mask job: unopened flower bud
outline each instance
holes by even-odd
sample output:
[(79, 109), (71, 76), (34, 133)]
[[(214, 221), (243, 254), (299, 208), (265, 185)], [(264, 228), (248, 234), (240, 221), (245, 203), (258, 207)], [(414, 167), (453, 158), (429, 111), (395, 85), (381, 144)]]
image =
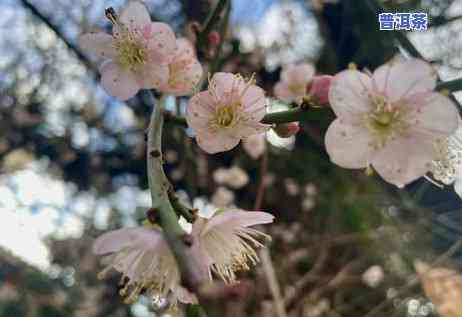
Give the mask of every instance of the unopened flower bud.
[(328, 96), (330, 87), (333, 77), (334, 76), (326, 75), (323, 75), (319, 76), (315, 76), (311, 82), (309, 94), (312, 96), (316, 97), (316, 99), (319, 103), (321, 105), (327, 104), (328, 102)]
[(299, 124), (299, 122), (291, 122), (289, 123), (279, 124), (274, 128), (273, 128), (277, 135), (282, 138), (288, 138), (296, 134), (297, 134), (300, 129)]
[(216, 31), (211, 31), (207, 36), (208, 42), (211, 47), (215, 47), (220, 43), (221, 39), (220, 34)]

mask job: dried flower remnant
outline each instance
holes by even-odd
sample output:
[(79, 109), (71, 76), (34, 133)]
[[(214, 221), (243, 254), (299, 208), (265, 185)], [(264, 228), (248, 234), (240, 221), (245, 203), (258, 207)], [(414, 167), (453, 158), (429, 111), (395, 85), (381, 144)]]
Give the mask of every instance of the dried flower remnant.
[(106, 11), (106, 15), (113, 25), (113, 35), (102, 32), (96, 32), (84, 34), (80, 37), (80, 44), (83, 49), (88, 50), (105, 59), (100, 69), (102, 75), (101, 84), (109, 94), (122, 100), (126, 100), (132, 97), (141, 89), (158, 88), (168, 80), (169, 74), (168, 64), (173, 57), (176, 47), (176, 41), (174, 33), (167, 24), (151, 21), (149, 14), (144, 5), (138, 1), (130, 1), (122, 10), (119, 18), (111, 7)]
[(462, 275), (455, 270), (441, 267), (433, 267), (421, 261), (416, 261), (414, 265), (424, 289), (425, 293), (435, 306), (440, 317), (459, 317), (462, 310)]
[(198, 144), (204, 151), (211, 154), (229, 150), (235, 147), (241, 140), (253, 135), (261, 133), (267, 130), (268, 126), (260, 123), (266, 112), (266, 99), (263, 90), (255, 85), (253, 79), (245, 80), (240, 76), (229, 73), (216, 73), (210, 81), (208, 90), (200, 92), (192, 97), (187, 108), (187, 121), (189, 126), (194, 130)]
[(326, 149), (332, 161), (341, 167), (350, 168), (367, 168), (372, 166), (385, 181), (401, 187), (430, 172), (434, 153), (434, 143), (439, 140), (444, 140), (458, 128), (459, 117), (456, 107), (449, 98), (439, 93), (433, 92), (436, 84), (436, 71), (427, 63), (417, 59), (405, 60), (383, 65), (370, 76), (355, 70), (347, 70), (335, 75), (329, 95), (330, 104), (338, 118), (329, 126), (325, 139)]

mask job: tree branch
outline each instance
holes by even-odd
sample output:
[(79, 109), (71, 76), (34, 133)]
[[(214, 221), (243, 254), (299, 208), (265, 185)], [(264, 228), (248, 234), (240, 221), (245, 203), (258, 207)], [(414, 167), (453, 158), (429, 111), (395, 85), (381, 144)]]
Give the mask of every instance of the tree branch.
[(43, 23), (49, 27), (62, 42), (66, 45), (87, 68), (91, 70), (95, 76), (98, 74), (98, 70), (95, 66), (86, 56), (81, 50), (78, 46), (69, 41), (57, 25), (50, 21), (50, 19), (44, 15), (28, 0), (20, 0), (23, 6), (29, 10), (33, 15)]
[(162, 111), (164, 105), (165, 99), (161, 99), (155, 106), (150, 122), (148, 135), (147, 158), (148, 179), (151, 195), (153, 208), (158, 211), (160, 218), (160, 223), (166, 239), (175, 257), (180, 270), (183, 284), (190, 290), (197, 294), (200, 287), (204, 280), (204, 272), (201, 272), (199, 263), (196, 257), (192, 256), (191, 247), (185, 244), (185, 239), (188, 235), (184, 232), (178, 223), (178, 219), (170, 202), (168, 192), (170, 186), (162, 166), (162, 155), (161, 148), (162, 130), (164, 121)]

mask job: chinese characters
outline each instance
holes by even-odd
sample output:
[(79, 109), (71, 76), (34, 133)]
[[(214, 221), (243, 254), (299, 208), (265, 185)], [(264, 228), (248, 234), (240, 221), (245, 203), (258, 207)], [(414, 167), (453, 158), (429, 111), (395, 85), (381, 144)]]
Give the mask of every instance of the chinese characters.
[(422, 31), (427, 30), (428, 26), (428, 17), (427, 13), (417, 12), (419, 13), (383, 13), (379, 14), (379, 22), (380, 30), (388, 31), (397, 30), (405, 30), (409, 31), (411, 30)]

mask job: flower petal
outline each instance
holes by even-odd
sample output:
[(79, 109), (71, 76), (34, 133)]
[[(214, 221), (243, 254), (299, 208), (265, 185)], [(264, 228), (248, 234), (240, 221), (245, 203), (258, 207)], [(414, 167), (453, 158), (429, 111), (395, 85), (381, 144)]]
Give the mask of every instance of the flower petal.
[(346, 168), (363, 168), (367, 167), (372, 155), (371, 138), (368, 130), (364, 127), (355, 125), (342, 121), (342, 119), (336, 119), (331, 124), (326, 132), (325, 141), (326, 149), (330, 157), (331, 161), (340, 166)]
[(145, 35), (147, 40), (149, 41), (148, 45), (150, 52), (151, 58), (154, 62), (161, 63), (165, 64), (170, 63), (175, 55), (177, 46), (175, 34), (168, 24), (163, 23), (159, 22), (153, 22), (145, 31)]
[(405, 139), (400, 139), (390, 142), (379, 152), (375, 155), (371, 163), (377, 172), (384, 180), (401, 188), (415, 180), (425, 175), (430, 169), (434, 151), (433, 141), (419, 136), (412, 136)]
[(140, 249), (154, 249), (156, 245), (163, 240), (162, 234), (158, 231), (144, 228), (137, 227), (135, 228), (123, 228), (105, 233), (96, 239), (93, 245), (93, 253), (98, 254), (107, 254), (117, 252), (127, 247), (144, 246)]
[(235, 75), (231, 73), (222, 72), (218, 72), (213, 75), (213, 76), (210, 81), (209, 86), (209, 90), (213, 90), (213, 97), (215, 97), (219, 100), (223, 97), (225, 93), (230, 93), (234, 86), (236, 89), (237, 79)]
[(127, 5), (122, 9), (120, 16), (120, 21), (125, 25), (131, 30), (133, 30), (136, 28), (141, 31), (145, 25), (151, 23), (150, 15), (145, 6), (142, 2), (138, 1), (129, 1)]
[(264, 90), (254, 85), (250, 85), (246, 90), (242, 98), (242, 104), (245, 110), (251, 117), (253, 121), (258, 121), (262, 120), (266, 113), (266, 106), (267, 102)]
[(445, 138), (454, 133), (459, 126), (459, 121), (460, 119), (458, 111), (454, 103), (447, 97), (439, 93), (430, 93), (419, 105), (419, 107), (415, 117), (416, 123), (415, 125), (411, 127), (411, 133), (417, 132), (432, 139), (441, 138)]
[(380, 93), (390, 98), (391, 102), (417, 94), (432, 91), (436, 85), (436, 79), (437, 73), (430, 64), (419, 59), (410, 59), (410, 60), (391, 62), (380, 67), (374, 72), (373, 76), (374, 88)]
[(212, 118), (213, 114), (215, 110), (215, 102), (211, 94), (207, 91), (203, 91), (198, 93), (191, 98), (190, 99), (186, 110), (187, 114), (186, 119), (189, 127), (193, 129), (197, 134), (201, 131), (208, 131), (209, 127), (209, 123)]
[(101, 57), (111, 59), (115, 57), (117, 53), (113, 45), (113, 37), (107, 33), (101, 32), (94, 32), (90, 33), (87, 33), (80, 36), (79, 40), (79, 44), (83, 50), (87, 50), (92, 52)]
[(137, 82), (142, 89), (146, 89), (159, 88), (166, 84), (169, 74), (169, 69), (167, 65), (162, 65), (155, 63), (150, 62), (145, 64), (138, 73), (135, 74)]
[(239, 144), (240, 138), (235, 136), (230, 135), (221, 131), (217, 133), (207, 133), (201, 132), (197, 134), (196, 139), (199, 146), (206, 152), (210, 154), (213, 154), (230, 150)]
[(208, 221), (201, 231), (201, 235), (208, 234), (206, 233), (213, 229), (220, 230), (220, 227), (224, 227), (227, 230), (233, 230), (233, 228), (244, 227), (248, 227), (263, 224), (272, 223), (275, 217), (271, 214), (265, 212), (255, 211), (247, 211), (236, 209), (232, 209), (217, 214)]
[(337, 74), (332, 80), (332, 81), (329, 93), (329, 101), (334, 112), (340, 118), (354, 122), (357, 120), (357, 116), (369, 110), (369, 94), (372, 89), (370, 77), (365, 74), (355, 70), (346, 70)]
[(102, 85), (107, 92), (111, 95), (116, 97), (122, 100), (126, 100), (136, 95), (140, 87), (138, 83), (132, 73), (124, 70), (114, 63), (108, 62), (101, 67), (101, 71), (102, 77), (101, 81)]

